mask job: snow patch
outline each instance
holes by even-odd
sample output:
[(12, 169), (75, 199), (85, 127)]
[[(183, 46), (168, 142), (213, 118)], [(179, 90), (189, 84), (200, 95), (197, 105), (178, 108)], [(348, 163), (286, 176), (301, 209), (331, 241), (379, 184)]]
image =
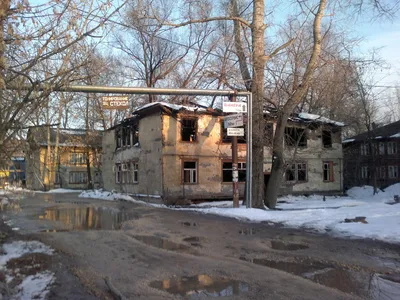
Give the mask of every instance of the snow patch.
[(5, 254), (0, 256), (0, 269), (6, 265), (8, 261), (14, 258), (17, 258), (29, 253), (42, 253), (50, 255), (55, 251), (43, 243), (36, 241), (15, 241), (11, 243), (7, 243), (3, 245), (3, 250)]
[(346, 139), (341, 142), (343, 143), (348, 143), (353, 142), (356, 140), (354, 139)]
[(56, 193), (80, 193), (84, 190), (67, 189), (61, 188), (57, 189), (53, 189), (45, 192), (41, 191), (34, 191), (37, 193), (51, 193), (49, 194)]
[(55, 277), (53, 273), (49, 271), (45, 271), (47, 272), (38, 273), (34, 275), (27, 276), (16, 288), (18, 292), (11, 299), (45, 299), (50, 289), (51, 284), (55, 281)]
[[(82, 198), (90, 198), (109, 201), (114, 201), (123, 200), (131, 202), (140, 203), (157, 207), (165, 207), (165, 205), (159, 204), (150, 203), (136, 199), (129, 195), (125, 194), (106, 191), (99, 189), (101, 190), (96, 190), (84, 191), (77, 197)], [(158, 195), (137, 194), (145, 197), (158, 198), (162, 198)]]
[(400, 138), (400, 132), (391, 136), (389, 137), (394, 138)]
[(298, 116), (299, 118), (307, 120), (320, 121), (318, 122), (332, 124), (338, 126), (342, 126), (346, 125), (344, 123), (335, 121), (322, 116), (313, 114), (305, 113), (299, 113)]
[[(320, 232), (329, 232), (336, 236), (358, 238), (369, 238), (394, 243), (400, 243), (400, 204), (388, 205), (387, 203), (393, 203), (393, 195), (400, 195), (400, 183), (387, 187), (384, 192), (380, 190), (374, 196), (372, 186), (355, 187), (347, 191), (348, 197), (323, 196), (317, 195), (307, 196), (285, 196), (278, 199), (277, 210), (246, 209), (243, 205), (238, 208), (232, 208), (232, 201), (203, 203), (198, 205), (193, 205), (189, 208), (174, 208), (178, 210), (187, 210), (219, 215), (254, 222), (269, 222), (280, 223), (288, 227), (311, 229)], [(352, 219), (359, 216), (366, 217), (367, 224), (359, 223), (343, 223), (346, 218)]]

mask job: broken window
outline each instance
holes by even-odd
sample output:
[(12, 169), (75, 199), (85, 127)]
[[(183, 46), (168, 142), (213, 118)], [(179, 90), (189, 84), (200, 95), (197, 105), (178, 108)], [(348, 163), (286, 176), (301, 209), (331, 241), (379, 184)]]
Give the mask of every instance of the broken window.
[(295, 163), (290, 165), (289, 165), (285, 173), (286, 181), (295, 181), (300, 182), (307, 181), (307, 164), (305, 163)]
[(267, 123), (265, 124), (264, 141), (264, 146), (271, 147), (272, 147), (273, 141), (273, 136), (274, 138), (273, 131), (273, 123)]
[[(223, 182), (232, 182), (232, 162), (223, 162), (222, 167), (222, 176)], [(239, 162), (238, 165), (238, 181), (241, 182), (245, 182), (246, 180), (246, 163), (244, 162)]]
[(324, 148), (331, 148), (332, 146), (332, 133), (330, 131), (324, 130), (322, 132), (322, 140)]
[(323, 181), (328, 182), (332, 182), (334, 181), (333, 170), (333, 162), (324, 162), (323, 165)]
[(181, 122), (181, 139), (182, 141), (195, 142), (197, 139), (197, 119), (189, 118), (191, 119), (182, 119)]
[[(222, 130), (221, 138), (222, 136), (222, 143), (231, 143), (232, 141), (232, 136), (228, 136), (227, 132), (227, 128), (224, 128), (224, 124), (222, 122), (221, 126)], [(239, 144), (246, 144), (246, 128), (244, 128), (244, 136), (237, 136), (238, 145)]]
[(126, 127), (122, 128), (122, 146), (129, 146), (131, 145), (130, 136), (130, 130), (131, 132), (130, 128)]
[(121, 128), (117, 128), (115, 132), (116, 134), (116, 147), (117, 149), (122, 147), (122, 130)]
[(132, 141), (132, 145), (135, 146), (139, 146), (139, 127), (136, 125), (131, 128)]
[(183, 182), (186, 183), (197, 183), (197, 161), (184, 161), (183, 164)]
[(307, 147), (307, 139), (305, 129), (301, 128), (293, 127), (286, 127), (285, 130), (285, 141), (287, 146)]

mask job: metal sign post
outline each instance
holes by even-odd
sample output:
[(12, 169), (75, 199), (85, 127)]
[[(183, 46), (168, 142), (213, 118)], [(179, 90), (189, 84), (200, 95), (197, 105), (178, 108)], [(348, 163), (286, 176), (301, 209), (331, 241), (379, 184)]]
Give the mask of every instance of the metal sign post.
[[(232, 136), (232, 173), (233, 193), (233, 207), (238, 209), (239, 205), (239, 198), (238, 177), (238, 149), (237, 136)], [(232, 95), (231, 98), (232, 102), (236, 102), (236, 95)]]

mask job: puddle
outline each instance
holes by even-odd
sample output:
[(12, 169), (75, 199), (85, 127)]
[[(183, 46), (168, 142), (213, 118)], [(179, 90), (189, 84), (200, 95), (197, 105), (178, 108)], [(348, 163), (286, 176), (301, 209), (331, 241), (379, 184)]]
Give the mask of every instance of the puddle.
[(76, 208), (50, 208), (45, 210), (45, 214), (39, 216), (39, 219), (54, 221), (59, 221), (67, 225), (74, 230), (115, 230), (120, 229), (123, 222), (129, 220), (134, 219), (134, 214), (115, 209), (104, 208), (100, 207), (78, 207)]
[(249, 290), (249, 286), (247, 283), (226, 278), (213, 278), (206, 274), (189, 277), (183, 277), (175, 279), (171, 279), (160, 281), (155, 281), (150, 283), (150, 286), (157, 289), (162, 290), (174, 295), (178, 295), (186, 297), (188, 299), (198, 299), (201, 297), (224, 297), (241, 295), (247, 293)]
[(245, 228), (247, 229), (243, 229), (239, 230), (239, 234), (242, 235), (254, 235), (256, 233), (256, 229), (254, 228)]
[[(336, 289), (349, 294), (356, 295), (364, 299), (379, 300), (400, 299), (400, 284), (396, 281), (400, 279), (400, 274), (382, 275), (349, 269), (306, 259), (298, 262), (275, 261), (267, 259), (253, 259), (251, 262), (283, 271), (306, 278), (322, 285)], [(246, 260), (242, 256), (241, 259)]]
[(162, 249), (166, 250), (177, 251), (185, 251), (190, 249), (190, 247), (186, 245), (173, 242), (169, 240), (161, 238), (157, 236), (134, 236), (132, 237), (148, 245)]
[(303, 244), (291, 243), (285, 243), (281, 241), (277, 240), (272, 240), (271, 243), (271, 248), (277, 250), (281, 250), (294, 251), (298, 250), (307, 249), (310, 247), (308, 246)]

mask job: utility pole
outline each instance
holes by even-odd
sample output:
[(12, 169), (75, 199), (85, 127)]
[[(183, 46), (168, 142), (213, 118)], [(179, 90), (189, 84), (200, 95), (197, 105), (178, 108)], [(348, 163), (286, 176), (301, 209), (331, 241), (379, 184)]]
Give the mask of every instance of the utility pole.
[[(239, 205), (239, 198), (238, 177), (238, 149), (237, 136), (232, 136), (232, 173), (233, 193), (233, 207), (238, 209)], [(236, 102), (236, 95), (233, 95), (230, 97), (232, 102)]]

